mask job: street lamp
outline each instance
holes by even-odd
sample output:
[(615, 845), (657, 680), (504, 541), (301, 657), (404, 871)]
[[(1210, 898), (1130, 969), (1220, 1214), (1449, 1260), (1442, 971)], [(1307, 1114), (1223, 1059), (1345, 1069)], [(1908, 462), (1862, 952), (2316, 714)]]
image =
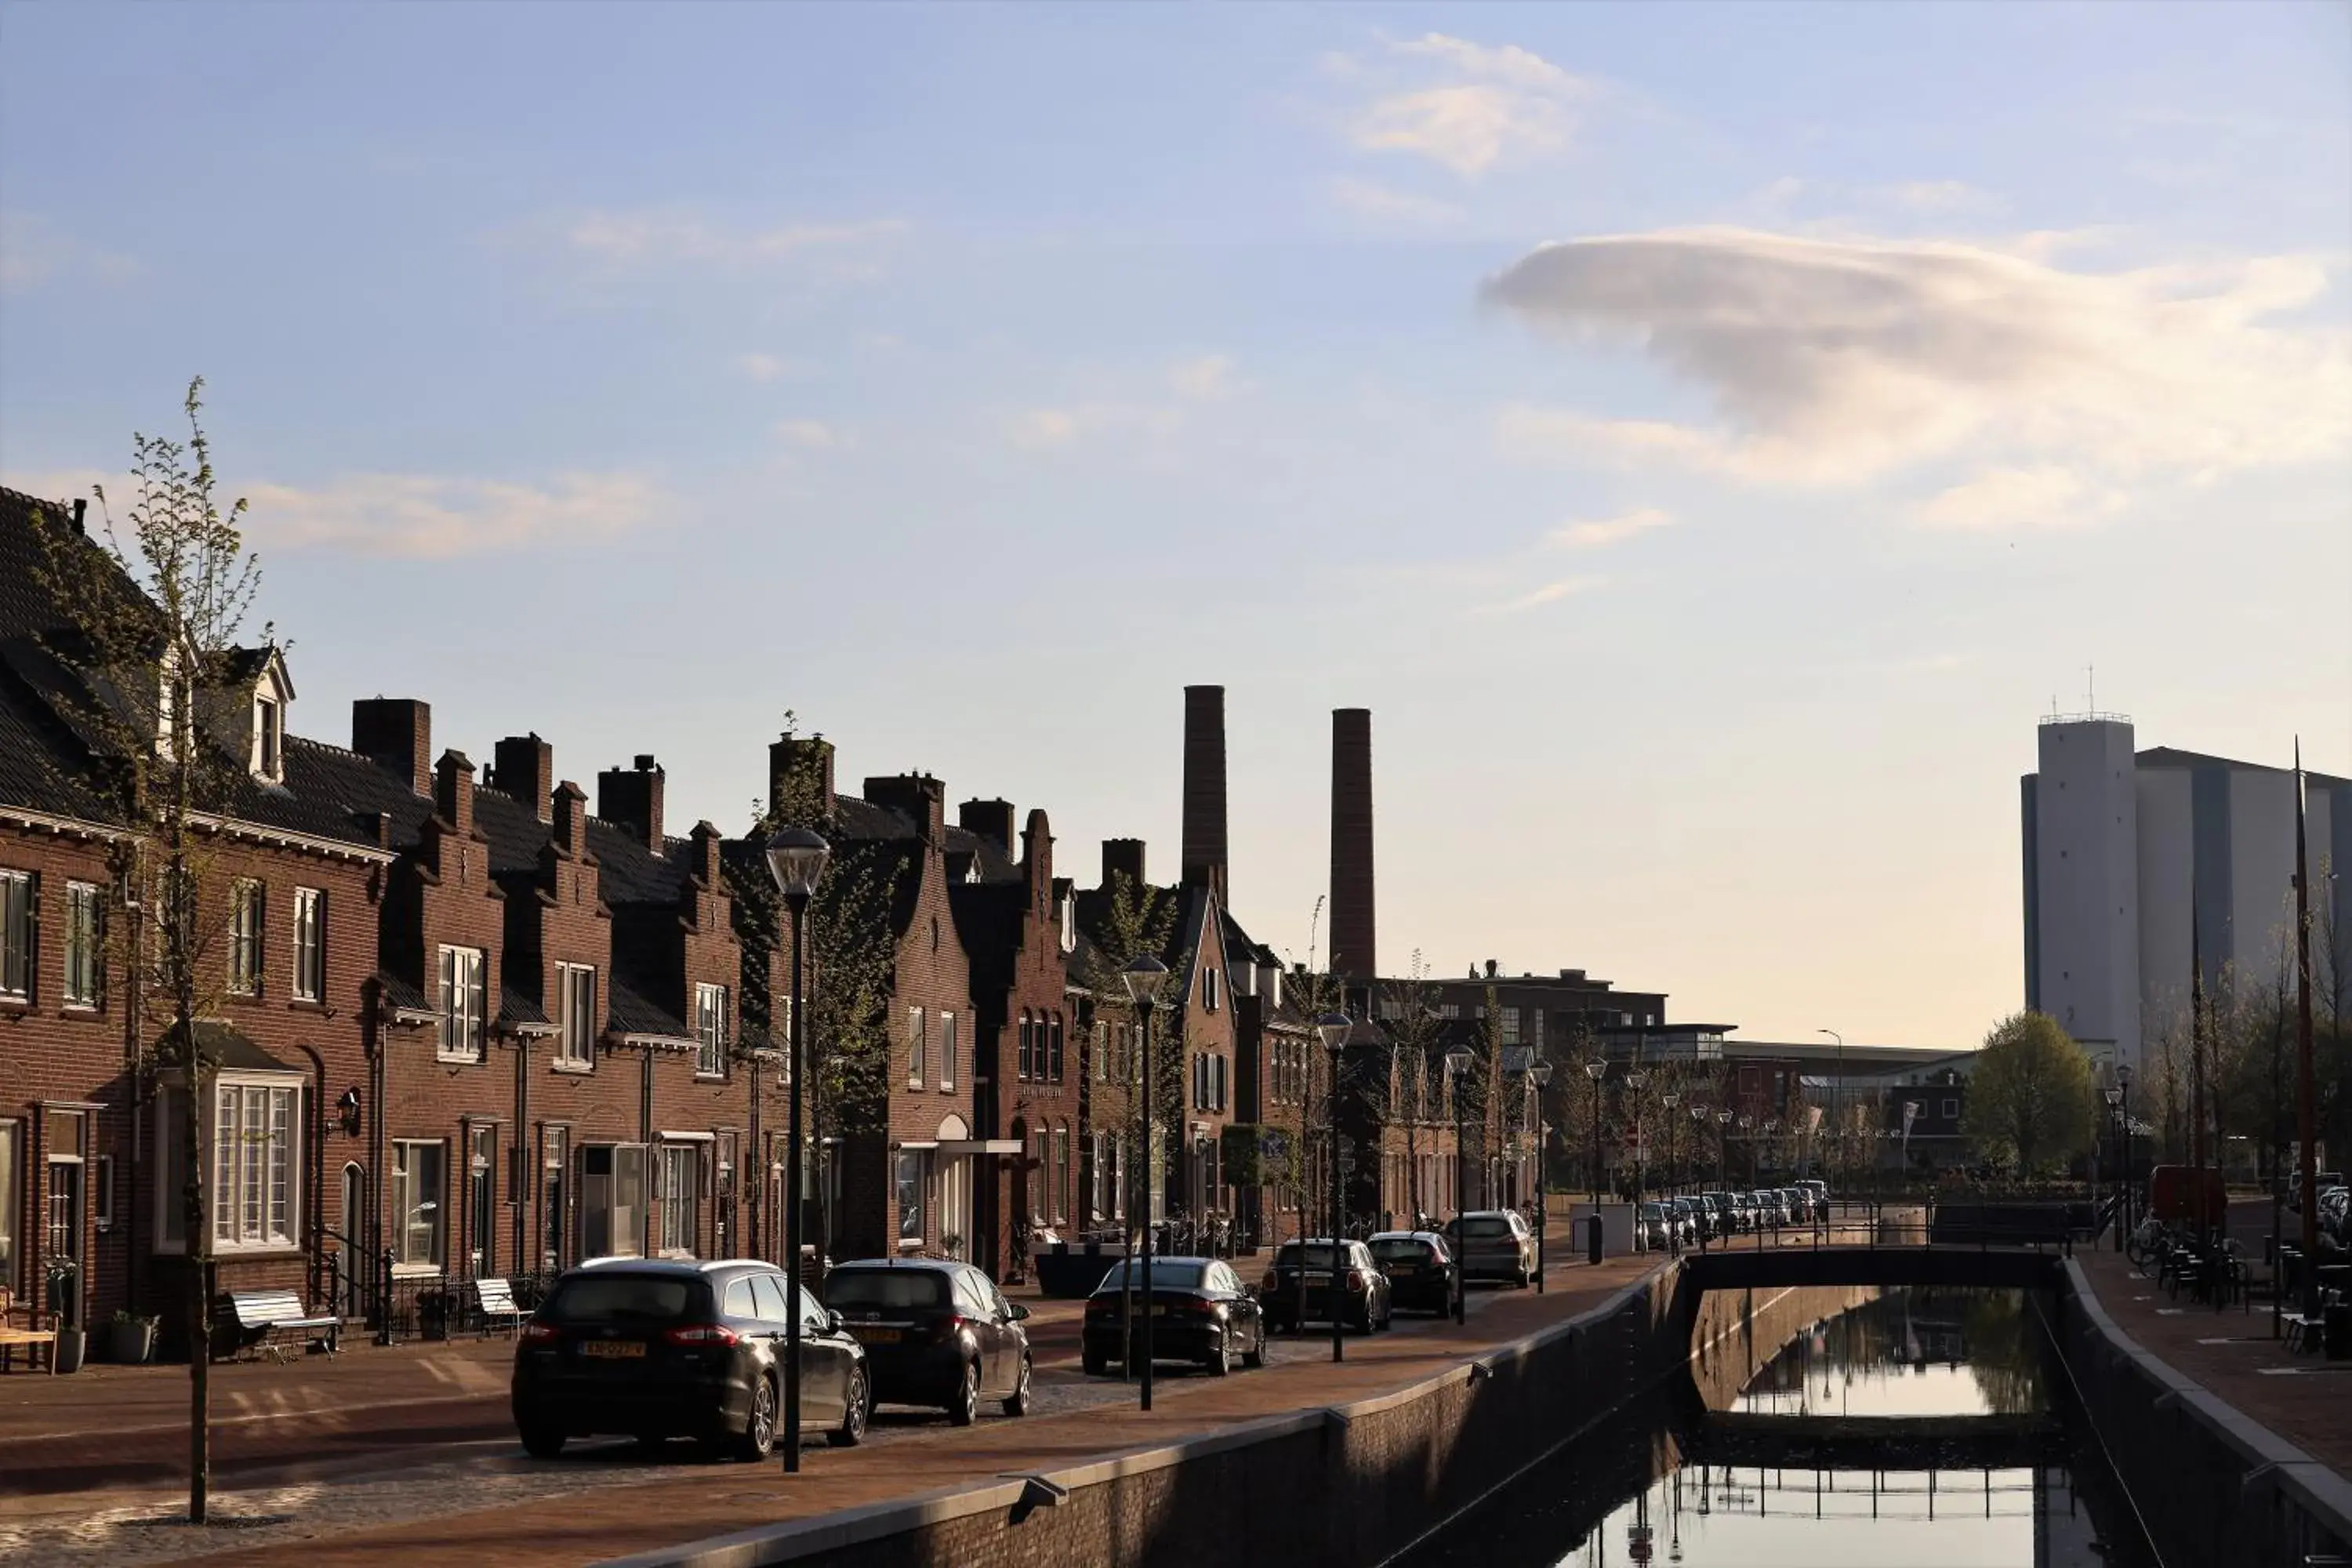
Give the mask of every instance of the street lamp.
[[(787, 1346), (784, 1394), (783, 1471), (789, 1475), (799, 1471), (801, 1453), (802, 1201), (803, 1008), (803, 933), (808, 905), (830, 856), (824, 838), (803, 827), (786, 827), (770, 835), (764, 855), (772, 879), (792, 912), (793, 956), (788, 1047), (789, 1079), (788, 1143), (785, 1175)], [(756, 1121), (761, 1097), (757, 1058), (751, 1062), (753, 1145), (757, 1152), (760, 1135)]]
[[(1331, 1175), (1330, 1272), (1328, 1288), (1328, 1300), (1331, 1326), (1332, 1360), (1337, 1363), (1344, 1359), (1340, 1296), (1341, 1237), (1343, 1223), (1342, 1175), (1340, 1166), (1339, 1093), (1341, 1059), (1354, 1022), (1348, 1015), (1337, 1011), (1321, 1014), (1314, 1024), (1330, 1062), (1330, 1081), (1328, 1120)], [(1371, 1321), (1368, 1299), (1367, 1322)]]
[(1637, 1206), (1642, 1199), (1644, 1183), (1643, 1162), (1644, 1153), (1642, 1104), (1640, 1095), (1648, 1079), (1648, 1072), (1637, 1066), (1626, 1075), (1625, 1083), (1633, 1097), (1635, 1115), (1635, 1172), (1633, 1200)]
[(1670, 1194), (1678, 1187), (1675, 1153), (1676, 1148), (1676, 1123), (1674, 1113), (1681, 1100), (1678, 1092), (1670, 1089), (1661, 1094), (1669, 1137), (1669, 1154), (1667, 1173), (1667, 1187)]
[(2122, 1229), (2117, 1237), (2120, 1250), (2129, 1228), (2133, 1186), (2130, 1153), (2133, 1127), (2129, 1109), (2129, 1093), (2134, 1074), (2131, 1065), (2118, 1064), (2115, 1075), (2119, 1096), (2122, 1139), (2120, 1178), (2123, 1196)]
[(1150, 1023), (1160, 993), (1170, 973), (1166, 963), (1146, 952), (1128, 962), (1120, 974), (1140, 1021), (1141, 1108), (1140, 1114), (1140, 1144), (1143, 1182), (1140, 1274), (1141, 1295), (1139, 1409), (1146, 1412), (1151, 1409), (1153, 1334), (1151, 1262), (1152, 1240), (1152, 1151), (1150, 1116), (1154, 1085), (1150, 1058)]
[(1547, 1131), (1543, 1121), (1543, 1092), (1550, 1080), (1553, 1069), (1548, 1060), (1538, 1059), (1528, 1068), (1528, 1076), (1534, 1086), (1536, 1098), (1536, 1149), (1535, 1155), (1538, 1211), (1537, 1237), (1538, 1248), (1537, 1290), (1539, 1295), (1544, 1292), (1548, 1224), (1548, 1186), (1545, 1162), (1547, 1148)]
[(1447, 1078), (1456, 1140), (1456, 1150), (1454, 1188), (1455, 1276), (1454, 1315), (1457, 1324), (1465, 1321), (1466, 1281), (1463, 1279), (1461, 1252), (1466, 1228), (1462, 1222), (1462, 1184), (1465, 1136), (1462, 1109), (1461, 1084), (1473, 1064), (1473, 1055), (1467, 1049), (1455, 1049), (1447, 1052), (1442, 1060)]
[[(2109, 1087), (2102, 1094), (2108, 1110), (2108, 1120), (2116, 1129), (2119, 1154), (2122, 1131), (2120, 1114), (2122, 1093), (2120, 1087)], [(2121, 1206), (2125, 1184), (2118, 1159), (2117, 1189), (2115, 1211), (2116, 1220), (2116, 1250), (2119, 1252), (2125, 1250), (2126, 1232), (2122, 1223)]]
[(1584, 1069), (1593, 1086), (1591, 1191), (1592, 1201), (1597, 1210), (1601, 1198), (1601, 1085), (1607, 1072), (1607, 1063), (1604, 1058), (1597, 1057), (1584, 1063)]
[(1842, 1126), (1840, 1120), (1843, 1109), (1843, 1037), (1838, 1031), (1822, 1028), (1816, 1031), (1832, 1037), (1836, 1044), (1836, 1074), (1832, 1088), (1832, 1125)]
[(1727, 1140), (1730, 1125), (1734, 1120), (1734, 1111), (1727, 1108), (1717, 1110), (1716, 1116), (1718, 1128), (1718, 1179), (1727, 1189), (1731, 1185), (1728, 1169)]

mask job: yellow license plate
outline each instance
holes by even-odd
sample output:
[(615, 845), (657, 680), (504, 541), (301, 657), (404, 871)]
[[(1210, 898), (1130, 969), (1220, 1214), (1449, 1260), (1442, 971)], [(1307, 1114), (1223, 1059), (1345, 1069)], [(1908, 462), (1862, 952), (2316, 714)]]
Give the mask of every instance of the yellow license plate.
[(583, 1342), (580, 1348), (583, 1356), (600, 1359), (620, 1359), (643, 1358), (646, 1352), (646, 1347), (642, 1342), (602, 1341)]
[(862, 1342), (871, 1344), (875, 1343), (894, 1344), (901, 1342), (901, 1331), (896, 1328), (854, 1327), (853, 1333)]

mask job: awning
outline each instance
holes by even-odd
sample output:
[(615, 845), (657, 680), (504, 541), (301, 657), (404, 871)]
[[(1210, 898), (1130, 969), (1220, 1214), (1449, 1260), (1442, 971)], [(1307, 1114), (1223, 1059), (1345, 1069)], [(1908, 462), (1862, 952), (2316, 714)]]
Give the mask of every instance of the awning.
[[(243, 1033), (225, 1023), (212, 1020), (197, 1020), (194, 1026), (198, 1050), (206, 1065), (215, 1069), (240, 1072), (268, 1072), (307, 1076), (302, 1068), (289, 1064), (269, 1054)], [(165, 1051), (176, 1056), (181, 1050), (177, 1025), (166, 1030), (163, 1041)]]
[(977, 1139), (970, 1140), (942, 1141), (936, 1145), (936, 1152), (947, 1155), (1021, 1155), (1024, 1152), (1023, 1142), (1017, 1139)]

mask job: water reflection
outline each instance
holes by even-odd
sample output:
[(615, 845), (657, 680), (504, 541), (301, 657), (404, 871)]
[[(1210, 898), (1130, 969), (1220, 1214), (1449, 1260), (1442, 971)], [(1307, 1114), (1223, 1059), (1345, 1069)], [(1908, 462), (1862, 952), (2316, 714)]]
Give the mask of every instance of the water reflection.
[(1896, 1292), (1801, 1331), (1755, 1373), (1727, 1409), (1709, 1409), (1689, 1382), (1610, 1430), (1558, 1454), (1406, 1562), (1410, 1568), (1600, 1568), (1617, 1563), (1675, 1563), (1701, 1568), (1903, 1564), (1909, 1568), (2142, 1568), (2149, 1560), (2063, 1391), (2063, 1373), (2045, 1378), (2031, 1305), (2017, 1292)]

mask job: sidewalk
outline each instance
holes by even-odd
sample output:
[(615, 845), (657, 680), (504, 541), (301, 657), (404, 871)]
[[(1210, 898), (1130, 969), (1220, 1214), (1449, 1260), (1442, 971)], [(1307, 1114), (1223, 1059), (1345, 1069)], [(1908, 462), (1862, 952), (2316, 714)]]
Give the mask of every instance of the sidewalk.
[(424, 1559), (464, 1558), (519, 1568), (550, 1568), (601, 1560), (768, 1523), (997, 1479), (1004, 1473), (1066, 1466), (1108, 1454), (1169, 1442), (1264, 1416), (1365, 1397), (1412, 1384), (1460, 1361), (1578, 1313), (1649, 1271), (1655, 1260), (1638, 1255), (1591, 1266), (1562, 1262), (1547, 1272), (1548, 1294), (1509, 1292), (1489, 1298), (1465, 1326), (1434, 1322), (1413, 1331), (1348, 1339), (1343, 1364), (1321, 1359), (1319, 1340), (1280, 1341), (1284, 1364), (1220, 1379), (1178, 1375), (1159, 1383), (1155, 1411), (1147, 1416), (1126, 1402), (1064, 1415), (986, 1422), (973, 1428), (927, 1427), (903, 1440), (851, 1451), (807, 1450), (801, 1476), (787, 1481), (777, 1466), (681, 1466), (643, 1484), (594, 1490), (548, 1502), (279, 1542), (205, 1559), (222, 1564), (301, 1564), (303, 1568), (382, 1568)]
[[(2177, 1302), (2113, 1250), (2078, 1251), (2074, 1254), (2101, 1304), (2122, 1331), (2178, 1371), (2346, 1478), (2352, 1480), (2352, 1363), (2325, 1362), (2313, 1352), (2289, 1357), (2282, 1342), (2272, 1339), (2269, 1303), (2256, 1301), (2250, 1310), (2198, 1304), (2186, 1292)], [(2231, 1205), (2231, 1227), (2258, 1260), (2272, 1214), (2268, 1200)]]

